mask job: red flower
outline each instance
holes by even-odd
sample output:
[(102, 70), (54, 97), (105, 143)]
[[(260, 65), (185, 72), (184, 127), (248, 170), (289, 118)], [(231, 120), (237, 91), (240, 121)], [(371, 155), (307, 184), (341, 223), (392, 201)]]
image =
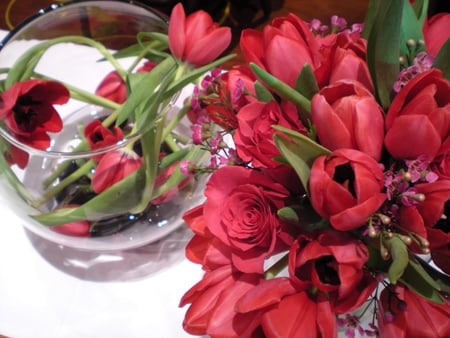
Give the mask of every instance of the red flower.
[[(106, 98), (116, 103), (121, 104), (125, 102), (127, 98), (127, 91), (126, 87), (125, 82), (122, 78), (117, 71), (112, 71), (108, 73), (98, 86), (95, 92), (96, 95)], [(146, 61), (136, 72), (149, 72), (155, 67), (156, 63), (152, 61)]]
[(254, 83), (255, 79), (250, 69), (242, 66), (243, 67), (235, 67), (227, 72), (220, 75), (213, 84), (214, 88), (208, 88), (207, 91), (210, 94), (202, 98), (202, 104), (206, 105), (205, 110), (209, 118), (226, 130), (233, 130), (237, 128), (238, 124), (236, 114), (241, 108), (250, 102), (255, 100)]
[(235, 311), (235, 304), (239, 298), (260, 281), (263, 276), (255, 274), (243, 274), (235, 271), (228, 265), (206, 272), (202, 280), (185, 293), (180, 302), (180, 306), (191, 304), (186, 313), (183, 324), (183, 328), (190, 334), (201, 335), (207, 334), (213, 337), (255, 337), (251, 336), (259, 324), (259, 318), (257, 314), (253, 313), (242, 314)]
[(384, 289), (380, 295), (379, 306), (378, 325), (380, 338), (439, 338), (450, 337), (450, 327), (449, 323), (450, 313), (450, 305), (448, 302), (441, 304), (429, 301), (404, 287), (399, 286), (392, 290), (388, 288)]
[(275, 131), (272, 126), (279, 125), (301, 132), (306, 133), (306, 129), (301, 123), (298, 117), (296, 106), (289, 102), (284, 103), (280, 106), (277, 102), (273, 101), (267, 103), (257, 102), (250, 103), (241, 108), (237, 115), (238, 123), (238, 128), (234, 136), (234, 140), (239, 157), (246, 162), (251, 162), (253, 166), (260, 168), (271, 168), (280, 166), (280, 163), (275, 161), (273, 157), (281, 155), (273, 140), (273, 135)]
[(122, 151), (112, 151), (102, 156), (92, 177), (92, 188), (96, 193), (100, 193), (129, 175), (140, 168), (142, 164), (142, 159), (134, 153), (126, 153)]
[[(5, 124), (13, 136), (21, 142), (37, 149), (46, 149), (50, 144), (50, 138), (47, 132), (59, 132), (62, 128), (62, 120), (53, 105), (66, 103), (70, 97), (69, 91), (61, 84), (53, 81), (35, 80), (22, 81), (14, 84), (0, 95), (0, 118), (4, 120)], [(23, 151), (16, 148), (11, 154), (11, 162), (19, 164), (22, 169), (28, 161), (28, 154)]]
[(61, 233), (67, 235), (74, 236), (85, 237), (89, 236), (90, 232), (90, 225), (88, 221), (84, 220), (85, 221), (78, 221), (64, 224), (56, 226), (52, 226), (54, 227), (50, 228), (56, 232)]
[(204, 270), (207, 271), (213, 270), (219, 267), (231, 264), (231, 253), (229, 248), (218, 239), (213, 236), (206, 225), (203, 215), (204, 206), (200, 205), (188, 211), (183, 215), (183, 219), (194, 234), (193, 238), (189, 241), (186, 247), (186, 257), (191, 261), (195, 263), (202, 264)]
[[(159, 196), (151, 200), (151, 203), (156, 205), (158, 204), (165, 203), (174, 199), (178, 196), (179, 190), (184, 188), (191, 181), (191, 177), (188, 176), (181, 181), (178, 185), (166, 191)], [(174, 171), (179, 169), (178, 163), (174, 163), (159, 174), (157, 176), (155, 180), (154, 189), (156, 189), (163, 185), (170, 178)]]
[(120, 104), (124, 102), (127, 98), (127, 92), (124, 80), (122, 78), (117, 71), (112, 71), (105, 76), (105, 77), (100, 83), (95, 91), (96, 95), (106, 98), (112, 101)]
[(329, 220), (334, 229), (345, 231), (357, 228), (365, 224), (370, 216), (377, 211), (386, 199), (386, 195), (381, 192), (384, 185), (382, 170), (376, 161), (368, 155), (359, 151), (351, 149), (339, 149), (326, 156), (320, 156), (314, 162), (311, 170), (309, 183), (312, 207), (324, 218)]
[(278, 237), (283, 232), (282, 225), (276, 214), (277, 210), (283, 207), (289, 192), (282, 186), (257, 171), (236, 166), (228, 166), (217, 170), (211, 177), (207, 185), (205, 192), (207, 199), (204, 206), (204, 218), (210, 232), (229, 248), (233, 265), (240, 271), (251, 273), (262, 273), (264, 260), (270, 255), (278, 250), (281, 245)]
[(431, 165), (431, 170), (438, 175), (440, 179), (450, 179), (450, 138), (447, 138), (440, 149)]
[(420, 156), (427, 156), (431, 161), (437, 155), (441, 147), (448, 138), (450, 131), (450, 82), (443, 78), (441, 73), (438, 69), (433, 69), (420, 74), (408, 82), (408, 83), (398, 94), (394, 99), (387, 113), (386, 120), (386, 129), (387, 131), (384, 142), (387, 149), (394, 158), (407, 159), (414, 159)]
[(313, 287), (319, 291), (327, 294), (336, 313), (345, 313), (353, 311), (362, 305), (374, 290), (377, 283), (364, 268), (370, 254), (364, 243), (347, 233), (330, 230), (321, 233), (316, 239), (310, 240), (301, 239), (294, 242), (290, 249), (289, 264), (289, 273), (294, 284), (300, 289), (309, 289)]
[(196, 11), (186, 17), (182, 3), (178, 3), (172, 10), (168, 34), (170, 50), (173, 56), (197, 67), (208, 64), (218, 57), (227, 48), (231, 41), (231, 31), (229, 27), (220, 27), (214, 22), (209, 14), (202, 10)]
[(315, 38), (309, 29), (307, 24), (295, 15), (291, 14), (285, 17), (275, 18), (270, 25), (265, 26), (262, 32), (252, 29), (245, 29), (241, 34), (240, 47), (247, 63), (253, 62), (274, 76), (294, 88), (304, 64), (307, 63), (315, 69), (320, 65), (322, 57), (319, 52), (319, 45)]
[(352, 80), (357, 81), (364, 85), (370, 92), (373, 92), (373, 86), (366, 60), (366, 53), (367, 41), (361, 37), (359, 33), (349, 33), (344, 31), (333, 36), (331, 45), (326, 46), (322, 46), (321, 51), (324, 59), (322, 65), (316, 71), (316, 76), (320, 87), (331, 84), (341, 80)]
[(320, 337), (337, 337), (337, 331), (335, 315), (332, 311), (331, 304), (323, 293), (318, 293), (314, 294), (304, 290), (300, 290), (296, 289), (288, 278), (281, 277), (262, 281), (241, 297), (235, 307), (238, 312), (245, 314), (260, 313), (261, 319), (261, 326), (265, 337), (315, 338)]
[(99, 120), (94, 120), (86, 126), (84, 131), (84, 135), (91, 149), (98, 149), (110, 145), (112, 145), (123, 139), (123, 134), (121, 129), (115, 126), (112, 130), (105, 127), (102, 124)]
[(427, 52), (434, 56), (436, 56), (442, 46), (447, 40), (449, 38), (450, 26), (450, 13), (438, 13), (425, 22), (423, 30), (425, 41), (426, 48)]
[(331, 150), (335, 150), (341, 148), (349, 148), (359, 150), (371, 156), (376, 160), (380, 160), (383, 146), (384, 130), (384, 122), (382, 109), (377, 103), (374, 97), (366, 88), (356, 81), (340, 81), (323, 89), (313, 97), (311, 104), (312, 121), (316, 129), (320, 144)]

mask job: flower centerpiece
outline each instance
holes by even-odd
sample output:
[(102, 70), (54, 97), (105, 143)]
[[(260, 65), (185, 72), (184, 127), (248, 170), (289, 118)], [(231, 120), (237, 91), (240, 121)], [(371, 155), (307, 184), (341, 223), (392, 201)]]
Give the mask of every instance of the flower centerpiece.
[[(202, 161), (204, 150), (189, 142), (189, 121), (185, 117), (186, 109), (175, 109), (174, 101), (185, 87), (232, 56), (219, 57), (231, 41), (230, 28), (217, 26), (206, 12), (199, 12), (187, 19), (181, 4), (175, 7), (168, 26), (167, 19), (149, 8), (123, 1), (78, 1), (62, 5), (22, 26), (5, 38), (0, 55), (0, 60), (13, 50), (21, 53), (9, 67), (3, 63), (0, 96), (0, 131), (2, 194), (28, 226), (40, 234), (61, 233), (57, 241), (85, 249), (123, 249), (143, 244), (156, 237), (144, 238), (139, 229), (125, 236), (121, 231), (142, 222), (142, 230), (153, 225), (161, 228), (182, 210), (185, 204), (191, 200), (197, 183), (193, 177), (180, 171), (180, 160)], [(62, 76), (55, 70), (57, 61), (64, 54), (68, 59), (71, 53), (78, 59), (63, 68)], [(108, 238), (97, 247), (78, 240), (66, 240), (70, 237)], [(71, 82), (81, 77), (82, 81), (93, 80), (94, 90), (90, 91)], [(94, 60), (90, 72), (79, 72), (90, 60)], [(81, 24), (83, 34), (67, 34)], [(61, 112), (67, 103), (71, 107), (66, 114)], [(44, 36), (29, 39), (39, 32)], [(144, 31), (145, 26), (155, 30)]]
[(332, 17), (330, 27), (316, 20), (307, 23), (294, 14), (276, 18), (261, 30), (247, 29), (241, 33), (240, 46), (246, 62), (223, 72), (214, 72), (196, 88), (190, 102), (195, 142), (211, 152), (211, 164), (203, 167), (189, 161), (186, 166), (194, 174), (211, 173), (204, 192), (206, 200), (186, 213), (183, 217), (195, 235), (186, 247), (186, 258), (203, 267), (204, 277), (182, 296), (180, 306), (188, 306), (183, 326), (191, 334), (215, 337), (336, 337), (340, 331), (346, 336), (413, 337), (449, 337), (450, 239), (448, 216), (450, 205), (450, 137), (450, 13), (427, 18), (427, 0), (371, 0), (364, 23), (348, 26), (343, 18)]

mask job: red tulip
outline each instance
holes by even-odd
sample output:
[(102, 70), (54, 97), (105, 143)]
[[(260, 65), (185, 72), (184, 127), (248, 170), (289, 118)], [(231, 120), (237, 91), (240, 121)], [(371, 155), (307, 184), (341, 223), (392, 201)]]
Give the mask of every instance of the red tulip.
[(384, 121), (382, 108), (377, 103), (373, 95), (362, 85), (355, 81), (345, 81), (343, 80), (324, 88), (313, 97), (311, 104), (311, 111), (313, 124), (316, 128), (318, 138), (321, 145), (331, 150), (335, 150), (341, 148), (349, 148), (358, 150), (371, 156), (376, 160), (380, 160), (383, 146), (384, 130)]
[(245, 29), (241, 34), (240, 45), (243, 55), (248, 63), (253, 62), (274, 76), (291, 86), (295, 87), (297, 79), (305, 63), (307, 63), (315, 69), (320, 65), (322, 57), (319, 52), (319, 45), (306, 23), (292, 13), (285, 17), (275, 18), (270, 25), (265, 26), (262, 32), (252, 29)]
[(246, 313), (260, 313), (261, 319), (261, 326), (265, 337), (315, 338), (320, 337), (337, 337), (337, 331), (335, 315), (332, 311), (331, 305), (325, 295), (321, 293), (314, 294), (304, 290), (298, 290), (294, 287), (289, 279), (280, 277), (262, 281), (260, 284), (254, 287), (241, 297), (236, 305), (237, 312)]
[[(117, 71), (112, 71), (108, 73), (98, 86), (95, 92), (96, 95), (101, 96), (110, 100), (117, 103), (121, 104), (125, 102), (127, 98), (127, 91), (124, 79), (121, 77)], [(149, 72), (155, 67), (156, 63), (152, 61), (146, 61), (141, 67), (137, 69), (137, 72)]]
[(142, 159), (134, 153), (126, 153), (122, 151), (112, 151), (102, 156), (92, 177), (92, 188), (96, 193), (100, 193), (116, 183), (120, 181), (138, 169), (142, 166)]
[(384, 187), (383, 173), (377, 162), (367, 154), (351, 149), (339, 149), (326, 156), (320, 156), (315, 160), (311, 169), (309, 185), (312, 205), (318, 214), (328, 220), (335, 229), (345, 231), (357, 228), (365, 224), (370, 216), (378, 210), (387, 197), (382, 191)]
[(84, 131), (84, 135), (91, 149), (98, 149), (110, 145), (112, 145), (123, 139), (123, 134), (121, 129), (117, 127), (113, 127), (111, 130), (103, 126), (99, 120), (94, 120), (86, 126)]
[(180, 302), (180, 306), (191, 304), (186, 313), (183, 324), (183, 328), (190, 334), (201, 335), (207, 334), (212, 337), (250, 337), (259, 324), (259, 320), (258, 315), (254, 313), (246, 314), (236, 313), (235, 308), (236, 301), (249, 290), (259, 283), (262, 277), (254, 274), (243, 274), (233, 271), (231, 266), (223, 266), (212, 271), (206, 272), (202, 280), (185, 293)]
[(357, 81), (364, 85), (372, 94), (373, 86), (370, 74), (366, 60), (366, 55), (367, 41), (361, 37), (360, 33), (350, 33), (345, 31), (340, 33), (327, 36), (332, 38), (328, 45), (323, 46), (321, 52), (324, 58), (323, 63), (316, 71), (316, 76), (320, 87), (333, 84), (338, 81), (343, 80), (350, 80)]
[(440, 13), (433, 16), (424, 24), (423, 30), (425, 41), (426, 51), (435, 57), (444, 43), (449, 39), (450, 35), (450, 13)]
[[(50, 146), (50, 139), (48, 132), (57, 132), (61, 131), (63, 125), (60, 116), (53, 106), (66, 103), (70, 97), (69, 91), (61, 84), (53, 81), (35, 80), (34, 79), (21, 82), (17, 82), (0, 95), (0, 118), (4, 121), (6, 126), (14, 137), (21, 142), (38, 149), (45, 149)], [(28, 154), (16, 148), (11, 153), (10, 159), (13, 163), (17, 163), (21, 168), (25, 167), (28, 160)]]
[(379, 306), (378, 325), (380, 338), (439, 338), (450, 337), (450, 327), (449, 323), (450, 313), (450, 305), (448, 301), (443, 304), (434, 303), (418, 295), (412, 291), (402, 286), (399, 286), (394, 289), (385, 288), (380, 295)]
[(67, 235), (74, 236), (85, 237), (89, 236), (90, 231), (90, 225), (88, 221), (77, 221), (75, 222), (67, 223), (62, 225), (54, 226), (51, 228), (53, 231)]
[(338, 313), (347, 313), (355, 310), (363, 304), (374, 290), (376, 286), (376, 281), (364, 268), (369, 258), (369, 252), (364, 243), (345, 232), (329, 230), (323, 232), (316, 238), (307, 240), (302, 237), (291, 246), (289, 258), (289, 273), (293, 282), (298, 288), (313, 287), (319, 291), (327, 294), (334, 311)]
[(421, 156), (425, 156), (431, 160), (437, 155), (440, 149), (447, 139), (450, 132), (450, 82), (442, 77), (442, 73), (438, 69), (433, 69), (420, 74), (408, 82), (406, 86), (396, 95), (386, 115), (386, 134), (384, 142), (387, 149), (394, 158), (403, 159), (415, 159)]
[(191, 14), (186, 17), (182, 3), (179, 3), (173, 7), (170, 19), (168, 33), (170, 52), (177, 58), (197, 67), (208, 64), (218, 57), (227, 48), (231, 41), (231, 29), (228, 27), (220, 27), (216, 24), (208, 13), (202, 10), (197, 11)]

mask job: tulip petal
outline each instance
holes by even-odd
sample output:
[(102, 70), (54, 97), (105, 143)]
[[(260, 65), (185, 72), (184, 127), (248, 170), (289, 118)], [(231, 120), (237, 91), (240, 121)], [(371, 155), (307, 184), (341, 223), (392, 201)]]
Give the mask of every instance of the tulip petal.
[(170, 23), (168, 29), (168, 33), (169, 47), (172, 54), (176, 57), (180, 59), (183, 57), (183, 53), (185, 48), (186, 42), (185, 24), (186, 18), (183, 6), (181, 3), (179, 3), (173, 7), (170, 18)]
[(207, 64), (211, 62), (216, 58), (227, 48), (231, 41), (231, 31), (229, 27), (222, 27), (216, 29), (208, 34), (197, 40), (195, 42), (192, 47), (188, 49), (185, 56), (187, 60), (191, 63), (195, 65), (203, 65)]
[(385, 146), (394, 158), (410, 159), (414, 159), (424, 155), (430, 158), (434, 158), (441, 145), (441, 138), (427, 116), (423, 115), (406, 115), (404, 116), (400, 116), (395, 119), (391, 127), (387, 132), (385, 138)]
[(292, 87), (295, 87), (298, 78), (305, 63), (312, 64), (312, 60), (307, 46), (297, 41), (281, 36), (275, 36), (267, 46), (265, 60), (271, 74)]

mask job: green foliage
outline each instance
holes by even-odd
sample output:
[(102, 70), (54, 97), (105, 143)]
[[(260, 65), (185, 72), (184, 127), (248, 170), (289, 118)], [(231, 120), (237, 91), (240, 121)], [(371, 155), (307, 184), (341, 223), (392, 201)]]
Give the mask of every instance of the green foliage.
[(274, 136), (274, 140), (276, 145), (287, 162), (293, 167), (301, 181), (304, 189), (307, 193), (309, 191), (308, 186), (310, 170), (315, 159), (319, 156), (324, 155), (328, 155), (330, 151), (308, 137), (295, 131), (279, 126), (272, 126), (283, 134), (276, 133)]
[(450, 57), (450, 39), (448, 39), (441, 48), (439, 52), (434, 61), (434, 66), (442, 71), (443, 75), (446, 79), (450, 81), (450, 61), (449, 63)]

